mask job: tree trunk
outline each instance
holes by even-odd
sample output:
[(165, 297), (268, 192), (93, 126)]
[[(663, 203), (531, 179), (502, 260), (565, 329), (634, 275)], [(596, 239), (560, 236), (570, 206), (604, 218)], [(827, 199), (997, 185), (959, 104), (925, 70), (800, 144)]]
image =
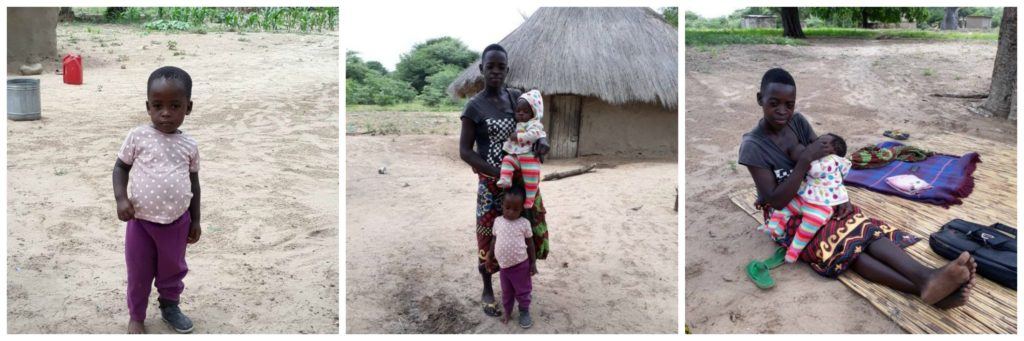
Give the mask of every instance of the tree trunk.
[(795, 7), (781, 7), (781, 18), (784, 31), (783, 33), (784, 37), (797, 38), (803, 39), (806, 38), (802, 30), (800, 23), (799, 10)]
[(53, 70), (59, 59), (57, 48), (57, 31), (59, 7), (9, 7), (7, 11), (7, 67), (8, 73), (14, 73), (19, 71), (21, 65), (39, 63), (44, 64), (44, 69)]
[(862, 8), (861, 11), (861, 28), (867, 29), (869, 28), (867, 8)]
[(1000, 27), (998, 46), (988, 98), (979, 108), (995, 117), (1008, 118), (1012, 105), (1013, 99), (1016, 95), (1016, 59), (1017, 55), (1016, 40), (1016, 7), (1005, 7)]
[(940, 28), (943, 30), (958, 30), (958, 15), (959, 7), (946, 7), (944, 19), (941, 23)]
[(59, 21), (64, 22), (69, 22), (73, 21), (74, 17), (74, 13), (71, 7), (60, 7), (59, 14), (58, 12), (59, 20)]

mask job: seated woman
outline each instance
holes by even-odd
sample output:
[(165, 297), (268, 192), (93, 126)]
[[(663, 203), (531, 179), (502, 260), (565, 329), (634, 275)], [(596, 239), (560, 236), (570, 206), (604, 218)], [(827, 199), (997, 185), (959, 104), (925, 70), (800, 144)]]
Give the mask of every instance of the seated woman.
[[(975, 262), (966, 251), (960, 257), (937, 269), (929, 268), (910, 257), (902, 248), (913, 244), (917, 238), (875, 219), (865, 217), (858, 208), (847, 202), (833, 207), (833, 215), (810, 241), (799, 257), (821, 275), (834, 278), (849, 268), (866, 279), (921, 298), (925, 303), (946, 309), (967, 304), (974, 282)], [(762, 116), (751, 131), (743, 135), (738, 163), (747, 167), (758, 191), (758, 199), (755, 205), (767, 211), (783, 209), (794, 198), (813, 161), (832, 153), (831, 145), (817, 140), (813, 129), (803, 115), (794, 111), (797, 91), (794, 79), (786, 70), (776, 68), (767, 71), (762, 78), (756, 100), (762, 111)], [(797, 230), (798, 225), (788, 224), (785, 237), (775, 241), (784, 246), (790, 243)], [(790, 158), (786, 152), (797, 145), (805, 147), (795, 160)]]

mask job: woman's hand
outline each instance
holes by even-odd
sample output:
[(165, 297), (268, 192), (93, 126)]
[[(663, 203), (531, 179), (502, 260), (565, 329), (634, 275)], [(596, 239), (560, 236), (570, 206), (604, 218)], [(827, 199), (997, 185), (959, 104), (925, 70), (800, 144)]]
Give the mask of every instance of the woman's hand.
[(549, 152), (550, 148), (547, 138), (539, 138), (534, 145), (534, 152), (537, 157), (542, 164), (544, 161), (544, 156)]
[(492, 273), (496, 272), (495, 269), (495, 263), (493, 259), (488, 258), (484, 263), (485, 270), (489, 273)]
[(844, 219), (853, 212), (853, 205), (849, 201), (835, 206), (835, 209), (831, 218), (835, 220), (840, 220)]

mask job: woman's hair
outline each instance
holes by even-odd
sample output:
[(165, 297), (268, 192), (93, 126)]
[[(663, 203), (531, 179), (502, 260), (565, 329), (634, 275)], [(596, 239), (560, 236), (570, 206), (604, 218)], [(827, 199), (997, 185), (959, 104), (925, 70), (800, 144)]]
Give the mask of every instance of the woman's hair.
[(491, 44), (486, 47), (481, 54), (481, 62), (483, 62), (483, 60), (488, 52), (493, 51), (499, 51), (503, 53), (507, 56), (507, 52), (501, 45), (497, 44)]
[(792, 76), (785, 70), (781, 68), (774, 68), (765, 72), (761, 80), (760, 87), (760, 92), (764, 97), (768, 84), (775, 83), (783, 84), (787, 85), (791, 85), (795, 88), (796, 87), (795, 82)]
[(161, 78), (171, 80), (176, 80), (180, 81), (184, 88), (185, 94), (187, 98), (191, 99), (192, 80), (189, 74), (185, 71), (177, 67), (171, 66), (164, 66), (152, 72), (147, 82), (147, 95), (154, 81)]
[(845, 157), (847, 152), (847, 145), (844, 139), (837, 135), (832, 133), (825, 134), (825, 136), (833, 136), (832, 144), (834, 148), (835, 154), (841, 157)]

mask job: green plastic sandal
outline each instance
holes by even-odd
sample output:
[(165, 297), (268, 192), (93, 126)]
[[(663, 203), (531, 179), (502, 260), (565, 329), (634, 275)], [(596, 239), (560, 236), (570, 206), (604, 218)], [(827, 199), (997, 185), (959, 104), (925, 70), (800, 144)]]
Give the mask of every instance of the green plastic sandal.
[(771, 288), (776, 284), (770, 275), (769, 268), (763, 261), (753, 260), (746, 266), (746, 271), (748, 276), (759, 289), (769, 289)]
[(773, 269), (778, 267), (784, 264), (786, 254), (787, 250), (785, 247), (778, 247), (772, 257), (764, 260), (763, 262), (769, 269)]

